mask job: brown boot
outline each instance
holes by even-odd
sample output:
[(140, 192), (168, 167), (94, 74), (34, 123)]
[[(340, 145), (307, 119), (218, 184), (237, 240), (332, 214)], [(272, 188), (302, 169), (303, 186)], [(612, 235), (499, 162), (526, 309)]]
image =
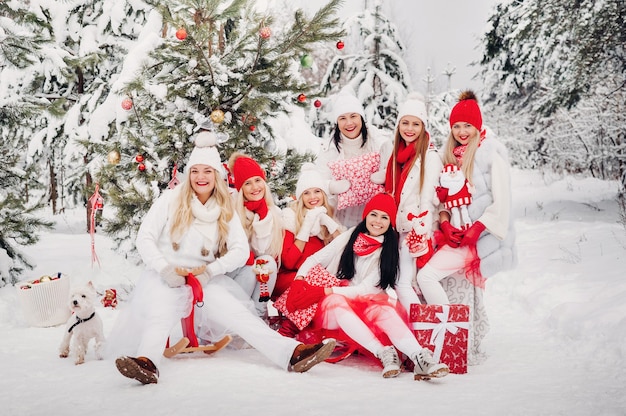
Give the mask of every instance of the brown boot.
[(318, 344), (299, 344), (295, 349), (291, 358), (290, 362), (292, 370), (300, 373), (305, 372), (317, 364), (327, 359), (332, 353), (335, 347), (336, 343), (335, 339), (329, 338)]
[(145, 357), (134, 357), (124, 356), (116, 359), (116, 365), (121, 374), (126, 377), (134, 379), (144, 384), (157, 384), (159, 373), (157, 368), (151, 360)]

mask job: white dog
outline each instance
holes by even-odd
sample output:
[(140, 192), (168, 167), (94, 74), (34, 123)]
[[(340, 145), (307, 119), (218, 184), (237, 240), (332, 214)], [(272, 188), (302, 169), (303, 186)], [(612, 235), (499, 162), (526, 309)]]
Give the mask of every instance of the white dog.
[(102, 359), (102, 349), (104, 341), (103, 326), (100, 316), (96, 313), (95, 306), (96, 291), (91, 281), (85, 286), (72, 290), (70, 297), (70, 307), (72, 311), (72, 315), (68, 320), (63, 340), (60, 346), (60, 357), (64, 358), (68, 357), (70, 350), (70, 341), (74, 335), (73, 348), (76, 354), (76, 365), (84, 363), (87, 349), (89, 341), (93, 338), (95, 339), (95, 351), (97, 359)]

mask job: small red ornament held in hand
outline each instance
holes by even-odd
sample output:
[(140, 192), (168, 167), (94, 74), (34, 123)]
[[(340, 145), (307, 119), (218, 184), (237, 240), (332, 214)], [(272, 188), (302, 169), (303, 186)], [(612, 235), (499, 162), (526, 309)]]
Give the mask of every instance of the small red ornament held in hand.
[(257, 281), (259, 282), (260, 288), (259, 302), (266, 302), (270, 300), (270, 296), (268, 284), (270, 273), (266, 266), (269, 260), (261, 259), (256, 259), (253, 269), (256, 275)]

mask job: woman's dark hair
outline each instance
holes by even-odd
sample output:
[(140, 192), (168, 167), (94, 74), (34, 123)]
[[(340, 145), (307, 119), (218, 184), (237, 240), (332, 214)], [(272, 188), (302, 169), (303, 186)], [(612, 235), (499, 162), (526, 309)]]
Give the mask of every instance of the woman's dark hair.
[[(380, 257), (380, 279), (378, 286), (385, 291), (388, 287), (395, 288), (399, 266), (399, 245), (397, 232), (390, 225), (388, 229), (384, 234), (384, 239), (382, 245), (382, 251)], [(341, 256), (339, 264), (337, 278), (342, 279), (350, 280), (354, 277), (355, 271), (355, 255), (353, 249), (354, 243), (360, 233), (367, 233), (366, 223), (364, 219), (362, 222), (358, 224), (352, 233), (348, 242)]]
[[(335, 123), (333, 134), (333, 141), (337, 151), (340, 151), (341, 135), (339, 128), (337, 123)], [(368, 140), (367, 127), (363, 116), (359, 116), (361, 117), (362, 126), (361, 130), (362, 142), (361, 148), (363, 148)]]

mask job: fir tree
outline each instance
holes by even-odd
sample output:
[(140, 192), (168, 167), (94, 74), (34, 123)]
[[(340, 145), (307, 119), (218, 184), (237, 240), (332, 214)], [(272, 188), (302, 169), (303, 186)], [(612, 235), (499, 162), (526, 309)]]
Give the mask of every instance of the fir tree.
[[(228, 2), (212, 0), (179, 0), (154, 4), (161, 16), (161, 23), (152, 35), (153, 45), (138, 74), (127, 82), (120, 92), (119, 106), (122, 101), (128, 110), (126, 117), (118, 118), (119, 134), (102, 142), (97, 150), (111, 162), (102, 167), (99, 177), (101, 187), (116, 210), (115, 218), (107, 218), (105, 228), (121, 246), (133, 247), (135, 234), (143, 216), (153, 201), (168, 185), (174, 173), (182, 172), (199, 125), (216, 132), (220, 140), (218, 148), (224, 161), (236, 150), (250, 155), (267, 170), (270, 185), (278, 200), (283, 199), (293, 191), (299, 167), (304, 160), (311, 160), (311, 155), (302, 155), (292, 150), (281, 153), (276, 146), (276, 133), (271, 121), (293, 105), (305, 106), (311, 86), (306, 83), (300, 73), (301, 67), (300, 57), (320, 43), (338, 39), (342, 34), (335, 15), (341, 0), (332, 0), (309, 19), (302, 10), (296, 11), (289, 25), (276, 27), (274, 15), (255, 12), (253, 0), (233, 0)], [(137, 57), (129, 56), (126, 65), (137, 65)]]
[(19, 96), (19, 85), (11, 85), (18, 74), (28, 69), (37, 59), (37, 53), (46, 40), (35, 34), (39, 32), (45, 24), (23, 8), (11, 8), (7, 3), (1, 2), (0, 10), (0, 90), (8, 92), (0, 98), (0, 181), (1, 185), (0, 190), (0, 286), (17, 283), (20, 274), (26, 269), (32, 269), (35, 264), (20, 251), (20, 246), (35, 244), (38, 240), (40, 231), (52, 225), (35, 215), (35, 211), (41, 208), (42, 202), (34, 196), (29, 196), (29, 190), (37, 189), (37, 184), (34, 180), (37, 174), (28, 168), (25, 156), (28, 143), (19, 133), (19, 122), (32, 116), (37, 109), (36, 103)]
[[(378, 128), (391, 130), (394, 128), (398, 102), (402, 101), (411, 89), (409, 71), (401, 55), (404, 49), (396, 28), (382, 12), (380, 2), (376, 2), (375, 7), (368, 9), (344, 22), (344, 28), (350, 36), (350, 42), (355, 42), (354, 46), (346, 45), (346, 49), (352, 52), (337, 55), (330, 64), (321, 84), (321, 95), (329, 96), (329, 100), (343, 88), (353, 91), (363, 104), (367, 121)], [(314, 123), (315, 132), (320, 137), (328, 135), (336, 120), (328, 120), (328, 112), (320, 111)]]

